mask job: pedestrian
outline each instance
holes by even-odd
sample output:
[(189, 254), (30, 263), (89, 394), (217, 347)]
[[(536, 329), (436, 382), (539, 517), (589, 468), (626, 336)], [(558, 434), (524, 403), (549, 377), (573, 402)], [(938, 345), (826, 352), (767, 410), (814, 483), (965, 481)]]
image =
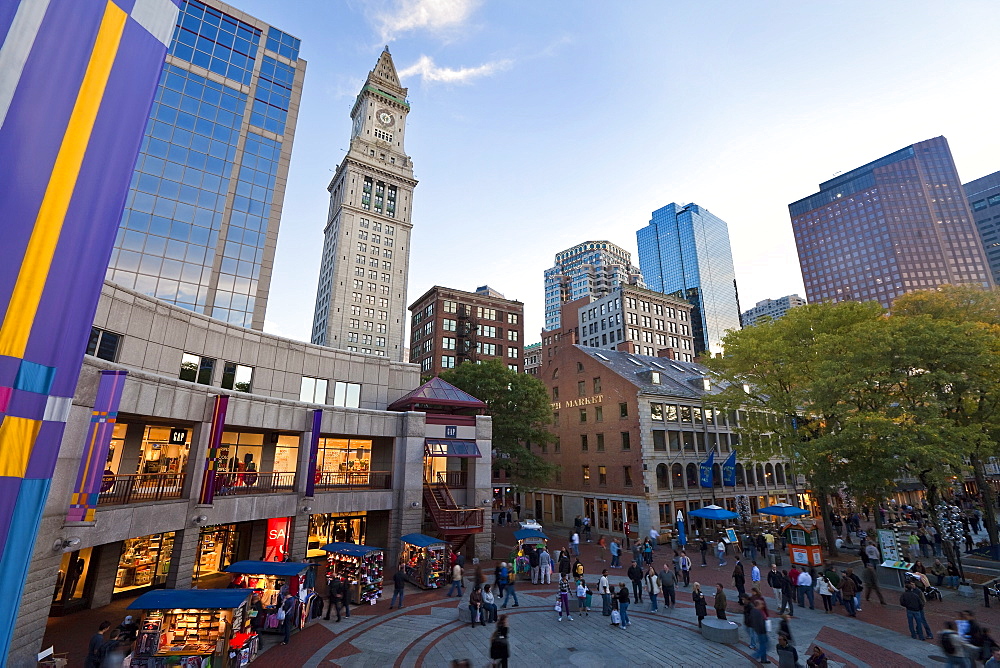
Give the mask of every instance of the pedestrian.
[(539, 580), (540, 584), (551, 585), (551, 578), (553, 562), (548, 550), (543, 546), (538, 554), (540, 571)]
[(663, 564), (662, 569), (659, 574), (660, 585), (663, 594), (664, 606), (669, 608), (676, 605), (676, 594), (675, 590), (676, 582), (676, 577), (673, 569), (669, 568), (667, 564)]
[(569, 621), (574, 621), (569, 610), (569, 589), (570, 583), (567, 576), (563, 576), (559, 581), (558, 590), (558, 621), (562, 622), (562, 616), (565, 613)]
[(511, 568), (507, 569), (505, 581), (505, 595), (503, 603), (500, 607), (506, 608), (511, 597), (513, 597), (514, 602), (512, 607), (519, 607), (516, 591), (516, 582), (517, 578), (516, 571), (512, 564)]
[(816, 587), (821, 597), (825, 612), (828, 613), (832, 612), (833, 608), (832, 597), (833, 586), (825, 574), (822, 574), (817, 577), (817, 582)]
[(793, 639), (790, 626), (790, 622), (791, 616), (786, 614), (787, 615), (780, 615), (780, 620), (778, 630), (778, 635), (783, 635), (788, 638), (789, 642), (793, 642)]
[(779, 614), (784, 614), (787, 607), (789, 615), (794, 615), (794, 607), (793, 602), (795, 598), (796, 588), (792, 581), (790, 571), (782, 571), (781, 581), (782, 595), (781, 604), (778, 611)]
[(849, 577), (849, 573), (845, 572), (844, 576), (841, 578), (840, 587), (840, 591), (845, 609), (849, 617), (856, 617), (855, 595), (857, 594), (857, 586), (853, 578)]
[(329, 616), (332, 608), (336, 613), (337, 617), (336, 621), (340, 622), (342, 618), (341, 611), (343, 608), (345, 617), (350, 617), (350, 613), (347, 587), (345, 582), (339, 578), (332, 578), (328, 583), (328, 590), (329, 606), (327, 610), (325, 619), (329, 620)]
[(912, 582), (908, 582), (903, 593), (900, 597), (899, 604), (906, 609), (906, 613), (908, 628), (913, 639), (924, 640), (923, 625), (921, 621), (924, 605), (924, 601)]
[[(502, 627), (499, 621), (497, 627), (491, 638), (490, 651), (490, 657), (493, 661), (492, 665), (496, 668), (508, 668), (508, 662), (510, 655), (510, 651), (508, 639), (508, 632), (506, 622)], [(507, 618), (503, 616), (499, 619), (503, 621)]]
[(402, 609), (406, 581), (405, 574), (402, 567), (400, 567), (393, 576), (393, 582), (394, 588), (392, 597), (390, 603), (389, 610), (392, 610), (397, 604), (397, 597), (398, 599), (398, 607)]
[(496, 603), (496, 597), (492, 590), (491, 585), (487, 584), (483, 586), (482, 597), (483, 615), (487, 622), (495, 622), (497, 619), (497, 613), (498, 609)]
[(457, 562), (452, 566), (451, 577), (451, 584), (447, 594), (448, 598), (452, 596), (453, 592), (457, 590), (457, 595), (461, 598), (463, 594), (463, 569)]
[(626, 629), (630, 624), (627, 612), (630, 601), (629, 594), (623, 581), (619, 586), (617, 594), (618, 609), (621, 618), (620, 627), (622, 629)]
[(797, 649), (791, 643), (789, 638), (782, 634), (779, 634), (776, 648), (776, 652), (778, 657), (778, 664), (779, 668), (796, 668), (798, 665), (798, 656)]
[(699, 548), (701, 555), (701, 566), (703, 567), (707, 566), (706, 558), (708, 550), (708, 545), (707, 541), (703, 538), (701, 538)]
[(751, 586), (752, 588), (760, 586), (761, 577), (761, 573), (756, 561), (752, 561), (751, 576)]
[(643, 580), (643, 584), (650, 601), (650, 612), (658, 612), (658, 596), (661, 590), (660, 579), (652, 566), (647, 566)]
[(598, 583), (598, 592), (602, 598), (602, 616), (610, 616), (612, 608), (611, 603), (611, 590), (608, 578), (608, 570), (604, 568)]
[(579, 557), (579, 546), (580, 538), (579, 533), (575, 532), (571, 535), (570, 545), (572, 552), (573, 556)]
[(684, 586), (689, 586), (690, 582), (690, 571), (692, 564), (691, 559), (682, 551), (680, 558), (679, 564), (684, 582)]
[(860, 577), (854, 573), (853, 568), (847, 568), (845, 572), (845, 577), (852, 579), (855, 584), (855, 588), (854, 603), (856, 612), (862, 612), (861, 597), (863, 589), (863, 583)]
[(647, 538), (644, 543), (643, 550), (643, 558), (645, 566), (651, 566), (653, 559), (653, 545), (651, 541)]
[(814, 589), (813, 591), (815, 569), (810, 569), (810, 571), (804, 571), (800, 573), (797, 583), (799, 596), (799, 603), (800, 607), (804, 607), (806, 597), (809, 601), (809, 609), (814, 610)]
[(564, 550), (559, 553), (558, 568), (560, 576), (571, 574), (572, 568), (568, 550)]
[(649, 531), (649, 535), (650, 541), (653, 547), (652, 549), (655, 550), (655, 546), (659, 543), (660, 534), (655, 528), (651, 527)]
[(776, 602), (776, 606), (780, 607), (781, 601), (781, 573), (778, 569), (776, 564), (772, 563), (767, 576), (767, 583), (771, 588)]
[[(632, 544), (631, 550), (633, 554), (633, 560), (640, 563), (642, 562), (642, 544), (637, 541)], [(627, 542), (627, 536), (626, 539)]]
[(101, 668), (120, 668), (123, 664), (128, 643), (124, 642), (120, 637), (121, 631), (117, 628), (110, 631), (108, 640), (98, 649), (98, 658), (99, 662), (97, 665)]
[[(865, 601), (870, 601), (871, 594), (874, 592), (883, 606), (886, 604), (877, 579), (877, 574), (874, 565), (870, 563), (862, 572), (862, 578), (865, 594)], [(941, 564), (938, 560), (937, 564)]]
[[(296, 602), (296, 597), (289, 594), (284, 599), (279, 610), (279, 616), (282, 624), (283, 636), (282, 646), (289, 644), (291, 630), (294, 623)], [(340, 621), (339, 610), (338, 608), (338, 621)]]
[(971, 666), (970, 661), (967, 655), (970, 648), (956, 631), (954, 622), (950, 621), (945, 621), (945, 629), (941, 632), (939, 640), (946, 657), (946, 665), (950, 667), (961, 668), (967, 668)]
[(599, 548), (599, 555), (598, 559), (604, 563), (606, 563), (607, 544), (604, 536), (600, 534), (597, 544)]
[(642, 569), (639, 565), (638, 561), (633, 561), (627, 572), (627, 575), (632, 585), (632, 593), (634, 601), (636, 604), (642, 603), (642, 582), (644, 575)]
[(745, 574), (742, 562), (738, 560), (733, 571), (732, 577), (739, 596), (743, 596), (746, 594), (745, 587)]
[(810, 668), (828, 668), (828, 660), (822, 649), (818, 645), (814, 645), (810, 656), (807, 660), (807, 666)]
[(540, 570), (540, 563), (539, 550), (532, 546), (527, 546), (525, 550), (529, 562), (531, 582), (534, 586), (539, 584), (541, 571)]
[(716, 542), (716, 554), (719, 562), (717, 567), (723, 567), (728, 563), (725, 559), (726, 549), (726, 545), (721, 539)]
[(588, 516), (583, 518), (583, 532), (585, 539), (588, 543), (592, 542), (592, 531), (591, 518)]
[(486, 616), (483, 607), (484, 601), (481, 588), (476, 584), (470, 594), (468, 606), (470, 613), (470, 627), (474, 627), (478, 621), (482, 626), (486, 626)]
[(984, 668), (1000, 668), (1000, 646), (995, 645), (991, 651), (991, 658), (984, 664)]
[(616, 538), (612, 538), (609, 548), (610, 553), (611, 557), (611, 568), (620, 568), (620, 553), (621, 549), (617, 542)]
[(699, 628), (702, 626), (702, 621), (707, 615), (707, 607), (705, 597), (700, 588), (700, 583), (696, 582), (692, 586), (692, 600), (693, 600)]
[(727, 604), (727, 600), (721, 583), (717, 583), (717, 587), (714, 600), (714, 606), (717, 618), (723, 620), (727, 620), (726, 612)]
[(494, 583), (497, 597), (502, 598), (504, 595), (508, 574), (506, 562), (501, 562), (495, 566)]
[(763, 600), (756, 600), (749, 615), (748, 626), (756, 635), (756, 648), (753, 657), (761, 663), (766, 664), (770, 663), (767, 658), (768, 640), (766, 617)]
[(576, 584), (576, 593), (578, 600), (578, 610), (579, 614), (589, 616), (589, 607), (587, 604), (587, 598), (590, 592), (584, 579), (579, 579)]
[(111, 627), (110, 621), (102, 621), (99, 625), (96, 633), (89, 639), (87, 654), (85, 660), (85, 668), (100, 668), (100, 658), (99, 654), (101, 647), (105, 644), (106, 640), (105, 636)]
[(133, 616), (127, 615), (121, 624), (117, 627), (120, 632), (119, 639), (121, 642), (130, 643), (136, 639), (138, 634), (138, 625), (133, 620)]
[[(989, 637), (985, 630), (976, 619), (974, 613), (970, 610), (963, 610), (960, 614), (960, 618), (966, 622), (967, 626), (965, 630), (965, 634), (968, 638), (971, 645), (967, 654), (973, 664), (980, 660), (984, 660), (990, 656), (992, 647), (995, 643)], [(926, 627), (926, 619), (922, 610), (921, 615), (923, 623)]]

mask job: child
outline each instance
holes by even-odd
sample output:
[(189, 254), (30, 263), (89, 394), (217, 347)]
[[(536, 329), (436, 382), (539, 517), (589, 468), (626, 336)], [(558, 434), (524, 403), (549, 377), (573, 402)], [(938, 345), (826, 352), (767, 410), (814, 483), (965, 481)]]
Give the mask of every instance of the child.
[(589, 593), (585, 580), (581, 578), (577, 582), (576, 592), (578, 599), (578, 612), (583, 615), (589, 616), (589, 608), (586, 607), (586, 598)]
[(569, 621), (573, 621), (572, 617), (569, 613), (569, 595), (570, 583), (568, 577), (564, 575), (559, 582), (559, 593), (558, 598), (559, 604), (558, 617), (558, 621), (562, 621), (563, 615), (565, 613)]

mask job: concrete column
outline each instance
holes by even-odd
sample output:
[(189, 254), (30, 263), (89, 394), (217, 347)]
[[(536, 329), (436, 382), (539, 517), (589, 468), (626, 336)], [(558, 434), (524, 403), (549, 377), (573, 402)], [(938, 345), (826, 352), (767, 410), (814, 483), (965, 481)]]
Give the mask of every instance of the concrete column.
[(267, 520), (257, 520), (252, 523), (250, 532), (248, 560), (262, 560), (265, 553), (265, 548), (267, 536)]
[(290, 561), (305, 561), (308, 544), (308, 515), (304, 514), (299, 514), (292, 518), (288, 546), (288, 553)]
[(395, 563), (398, 559), (400, 536), (421, 531), (423, 514), (423, 470), (424, 440), (426, 432), (426, 417), (424, 413), (411, 411), (400, 414), (399, 419), (401, 423), (394, 444), (392, 476), (393, 487), (397, 495), (396, 509), (392, 513), (387, 536), (387, 563)]
[(166, 580), (166, 589), (188, 589), (192, 587), (194, 567), (197, 557), (198, 544), (200, 537), (200, 527), (190, 527), (175, 532), (173, 546), (170, 558), (170, 566)]
[(306, 412), (307, 418), (307, 423), (310, 428), (305, 431), (299, 433), (299, 442), (294, 491), (300, 494), (305, 494), (307, 485), (307, 477), (309, 465), (310, 451), (310, 446), (312, 435), (312, 412)]
[(268, 432), (264, 434), (264, 438), (261, 455), (261, 460), (257, 463), (258, 471), (274, 471), (274, 462), (277, 434), (273, 432)]
[(481, 454), (481, 458), (473, 459), (470, 468), (468, 490), (468, 505), (483, 509), (484, 513), (483, 532), (474, 536), (469, 547), (471, 556), (483, 560), (492, 559), (492, 525), (490, 521), (492, 502), (492, 417), (480, 415), (476, 417), (476, 442)]
[(209, 450), (211, 435), (211, 424), (214, 396), (205, 394), (204, 401), (204, 409), (207, 420), (193, 425), (190, 450), (184, 487), (184, 497), (198, 501), (200, 495), (205, 472), (205, 459)]
[(145, 425), (138, 423), (127, 424), (127, 428), (122, 452), (117, 473), (125, 475), (136, 473), (141, 462), (142, 452), (142, 444), (145, 431)]
[(99, 551), (99, 556), (96, 560), (96, 570), (92, 562), (90, 569), (90, 577), (94, 579), (94, 586), (91, 607), (96, 608), (108, 605), (111, 601), (123, 546), (123, 540), (96, 547), (92, 553), (92, 560), (95, 559), (94, 555)]

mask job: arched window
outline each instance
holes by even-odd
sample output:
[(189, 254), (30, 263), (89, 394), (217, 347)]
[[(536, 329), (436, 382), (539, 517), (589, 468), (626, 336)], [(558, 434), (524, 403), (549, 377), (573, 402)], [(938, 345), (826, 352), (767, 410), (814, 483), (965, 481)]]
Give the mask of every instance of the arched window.
[(774, 468), (771, 463), (767, 463), (765, 466), (766, 486), (773, 488), (775, 485)]
[(698, 487), (699, 478), (697, 468), (695, 464), (689, 463), (686, 468), (687, 487), (694, 489)]
[(722, 472), (720, 464), (716, 463), (713, 466), (713, 487), (722, 487)]
[(748, 486), (756, 486), (755, 476), (754, 471), (754, 466), (751, 464), (746, 467), (745, 471), (746, 475), (746, 481)]
[(746, 484), (745, 474), (743, 466), (741, 463), (737, 463), (735, 467), (735, 472), (736, 482), (738, 486), (745, 486)]
[(681, 490), (685, 488), (684, 481), (683, 466), (676, 462), (671, 468), (672, 488), (676, 490)]
[(766, 485), (766, 480), (764, 471), (764, 467), (760, 464), (756, 464), (756, 480), (757, 486), (762, 487)]
[(666, 464), (660, 463), (656, 468), (656, 473), (657, 489), (669, 489), (668, 469)]
[(786, 478), (785, 467), (781, 464), (776, 464), (775, 467), (776, 483), (779, 485), (786, 485)]

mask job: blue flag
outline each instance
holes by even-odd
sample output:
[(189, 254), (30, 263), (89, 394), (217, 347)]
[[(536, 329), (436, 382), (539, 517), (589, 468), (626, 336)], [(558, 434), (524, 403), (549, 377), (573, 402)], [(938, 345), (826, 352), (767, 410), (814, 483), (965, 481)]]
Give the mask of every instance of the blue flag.
[(737, 453), (735, 449), (722, 465), (722, 472), (723, 486), (736, 486), (736, 461)]
[(699, 464), (700, 486), (704, 488), (712, 488), (714, 484), (713, 468), (714, 458), (714, 447), (706, 461)]

